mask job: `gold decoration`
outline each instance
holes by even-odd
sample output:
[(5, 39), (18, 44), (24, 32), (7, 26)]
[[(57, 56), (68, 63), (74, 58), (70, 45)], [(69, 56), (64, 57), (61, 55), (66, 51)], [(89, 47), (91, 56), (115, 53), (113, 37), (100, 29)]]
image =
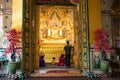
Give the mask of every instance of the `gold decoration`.
[(52, 58), (55, 56), (57, 61), (60, 56), (60, 55), (64, 53), (64, 49), (63, 48), (66, 42), (66, 40), (70, 40), (72, 44), (74, 41), (74, 37), (73, 33), (74, 35), (73, 19), (73, 7), (59, 6), (40, 6), (39, 9), (39, 32), (40, 48), (40, 53), (41, 51), (45, 54), (45, 58), (46, 62), (51, 62)]
[(45, 43), (54, 43), (52, 42), (59, 43), (65, 43), (66, 40), (69, 39), (67, 40), (72, 40), (72, 39), (74, 36), (69, 35), (74, 33), (73, 22), (73, 11), (72, 7), (58, 6), (60, 7), (56, 6), (52, 6), (48, 7), (44, 6), (41, 6), (39, 10), (39, 16), (40, 14), (39, 18), (40, 22), (39, 20), (40, 25), (39, 32), (40, 36), (40, 40), (44, 42)]

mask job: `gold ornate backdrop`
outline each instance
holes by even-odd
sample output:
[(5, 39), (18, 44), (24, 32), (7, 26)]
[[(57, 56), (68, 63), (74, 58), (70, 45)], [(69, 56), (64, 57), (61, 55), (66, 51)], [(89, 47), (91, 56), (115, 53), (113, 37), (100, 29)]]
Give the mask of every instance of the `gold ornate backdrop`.
[(39, 36), (40, 48), (40, 52), (44, 53), (45, 54), (45, 58), (46, 62), (50, 62), (52, 59), (52, 57), (56, 57), (57, 61), (60, 56), (60, 55), (64, 53), (64, 49), (63, 48), (66, 42), (66, 40), (69, 40), (72, 45), (74, 45), (74, 29), (73, 22), (74, 24), (73, 20), (74, 16), (72, 15), (74, 14), (73, 11), (73, 7), (71, 6), (39, 6), (39, 24), (38, 22), (39, 30)]

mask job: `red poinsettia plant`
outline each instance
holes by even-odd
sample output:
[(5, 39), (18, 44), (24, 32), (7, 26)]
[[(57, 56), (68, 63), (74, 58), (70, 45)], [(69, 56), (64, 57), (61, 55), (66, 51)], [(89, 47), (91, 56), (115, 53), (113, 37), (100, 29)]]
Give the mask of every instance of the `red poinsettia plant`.
[(109, 39), (109, 37), (108, 32), (103, 29), (99, 29), (95, 31), (95, 40), (96, 42), (94, 47), (95, 51), (101, 51), (101, 53), (103, 56), (101, 57), (105, 58), (102, 60), (106, 60), (106, 53), (104, 52), (112, 52), (111, 45)]
[(19, 51), (21, 40), (21, 35), (22, 37), (21, 32), (22, 31), (18, 31), (15, 29), (11, 29), (10, 31), (6, 32), (6, 35), (9, 42), (9, 46), (6, 48), (5, 49), (6, 54), (7, 53), (11, 53), (11, 58), (12, 62), (15, 62), (16, 60), (16, 54), (15, 56), (16, 52), (19, 56), (20, 54), (20, 49)]

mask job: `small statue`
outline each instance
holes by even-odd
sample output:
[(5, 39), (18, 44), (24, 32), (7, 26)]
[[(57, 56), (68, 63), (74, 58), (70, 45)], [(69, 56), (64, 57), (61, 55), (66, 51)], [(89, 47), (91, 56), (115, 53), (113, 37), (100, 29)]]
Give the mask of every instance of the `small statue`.
[(101, 53), (101, 59), (102, 61), (106, 61), (106, 54), (104, 50), (102, 50)]
[(11, 54), (11, 58), (12, 62), (15, 62), (16, 61), (16, 57), (15, 52), (17, 51), (14, 50), (10, 52), (13, 54)]

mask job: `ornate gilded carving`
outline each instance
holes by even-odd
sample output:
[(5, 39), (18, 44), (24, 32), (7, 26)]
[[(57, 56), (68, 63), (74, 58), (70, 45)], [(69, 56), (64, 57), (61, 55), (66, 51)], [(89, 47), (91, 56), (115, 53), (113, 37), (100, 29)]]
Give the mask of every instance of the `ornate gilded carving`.
[(41, 6), (39, 9), (40, 13), (38, 14), (40, 15), (39, 18), (40, 22), (39, 20), (40, 27), (39, 29), (40, 33), (39, 31), (40, 37), (40, 41), (42, 41), (41, 43), (65, 43), (66, 39), (67, 40), (73, 41), (72, 40), (74, 36), (72, 36), (70, 35), (74, 33), (73, 22), (73, 11), (72, 7), (58, 6), (60, 7), (56, 6), (48, 6), (50, 7), (45, 6)]
[[(56, 59), (60, 57), (59, 56), (63, 53), (64, 53), (64, 49), (63, 48), (66, 42), (66, 40), (69, 40), (72, 44), (72, 46), (74, 42), (73, 38), (74, 40), (74, 35), (73, 18), (73, 7), (71, 6), (72, 7), (60, 6), (40, 6), (39, 9), (39, 33), (40, 47), (41, 45), (40, 51), (44, 52), (45, 54), (45, 58), (46, 62), (50, 62), (52, 58), (52, 57), (56, 57)], [(63, 47), (61, 48), (58, 47)]]
[(87, 0), (80, 0), (80, 2), (79, 6), (80, 4), (79, 9), (79, 21), (80, 25), (79, 36), (79, 42), (80, 46), (79, 44), (80, 49), (79, 47), (80, 55), (80, 62), (79, 60), (80, 64), (80, 68), (82, 71), (89, 70), (89, 40), (88, 33), (89, 35), (88, 30), (89, 32), (88, 23), (88, 19), (87, 12), (88, 14), (87, 9)]
[(31, 71), (35, 69), (33, 68), (32, 70), (31, 63), (32, 65), (31, 54), (32, 56), (31, 51), (31, 12), (32, 4), (31, 6), (32, 0), (23, 0), (23, 10), (24, 8), (23, 13), (24, 11), (23, 16), (23, 23), (22, 32), (23, 32), (22, 36), (23, 40), (22, 39), (23, 43), (23, 47), (22, 50), (23, 48), (22, 59), (22, 72), (27, 73), (27, 72), (31, 72)]
[(113, 10), (115, 14), (120, 14), (120, 0), (115, 0), (112, 5), (112, 10)]

